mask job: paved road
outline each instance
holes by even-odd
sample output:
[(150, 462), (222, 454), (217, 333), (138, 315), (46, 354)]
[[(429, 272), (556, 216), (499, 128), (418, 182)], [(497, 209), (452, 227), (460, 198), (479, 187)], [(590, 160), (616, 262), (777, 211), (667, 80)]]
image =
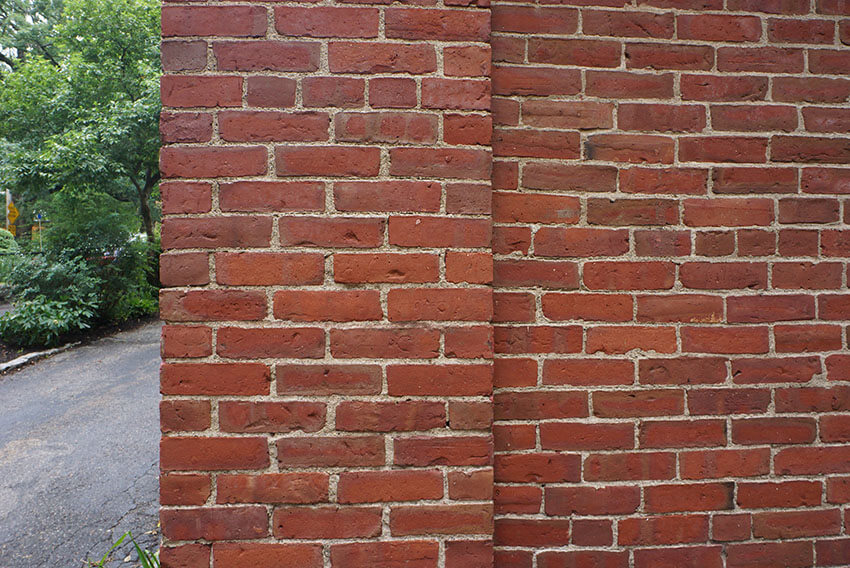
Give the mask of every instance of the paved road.
[[(137, 535), (156, 529), (158, 501), (158, 354), (159, 324), (153, 323), (108, 337), (42, 361), (7, 376), (0, 376), (0, 568), (81, 568), (84, 558), (99, 558), (113, 540), (129, 529)], [(111, 566), (131, 567), (133, 562), (124, 563), (125, 549)], [(152, 547), (157, 537), (144, 534), (139, 542)]]

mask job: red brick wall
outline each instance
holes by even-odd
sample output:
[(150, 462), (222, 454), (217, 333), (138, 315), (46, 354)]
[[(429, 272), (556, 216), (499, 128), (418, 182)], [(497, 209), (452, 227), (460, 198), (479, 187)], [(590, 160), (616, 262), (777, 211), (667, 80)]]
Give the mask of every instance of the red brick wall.
[(845, 275), (850, 237), (843, 197), (850, 191), (850, 145), (847, 140), (850, 66), (848, 4), (841, 2), (746, 0), (719, 0), (582, 1), (537, 6), (497, 0), (493, 7), (494, 221), (496, 566), (514, 568), (812, 566), (850, 565), (850, 545), (842, 505), (850, 499), (850, 451), (844, 444), (850, 437), (850, 358), (845, 353), (844, 323), (850, 314)]
[(850, 358), (845, 354), (849, 233), (842, 195), (850, 194), (849, 79), (850, 7), (831, 0), (672, 0), (536, 3), (427, 1), (411, 3), (167, 3), (163, 9), (163, 259), (162, 479), (163, 565), (173, 567), (479, 568), (840, 566), (850, 564), (844, 505), (850, 500)]

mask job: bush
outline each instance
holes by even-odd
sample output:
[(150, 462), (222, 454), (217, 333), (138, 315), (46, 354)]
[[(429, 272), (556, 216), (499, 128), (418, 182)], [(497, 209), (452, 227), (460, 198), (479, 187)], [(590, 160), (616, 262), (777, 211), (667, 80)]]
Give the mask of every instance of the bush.
[(18, 252), (19, 248), (15, 240), (13, 235), (8, 231), (0, 228), (0, 255), (14, 253)]
[(12, 345), (27, 347), (34, 346), (53, 346), (58, 344), (61, 338), (69, 333), (87, 329), (96, 314), (94, 305), (51, 300), (42, 295), (31, 299), (16, 303), (14, 310), (0, 316), (0, 339)]
[(158, 257), (158, 248), (143, 241), (132, 241), (119, 250), (115, 259), (98, 267), (96, 271), (102, 282), (101, 294), (102, 302), (102, 316), (108, 321), (118, 322), (155, 313), (158, 307), (157, 288), (150, 283), (154, 268), (152, 260)]
[(17, 256), (17, 261), (6, 278), (5, 287), (16, 301), (13, 310), (0, 316), (0, 339), (9, 344), (18, 346), (55, 345), (66, 335), (89, 328), (97, 317), (100, 304), (100, 281), (86, 262), (81, 259), (72, 259), (61, 261), (52, 261), (42, 256)]
[[(0, 340), (17, 345), (34, 345), (42, 341), (54, 343), (63, 335), (82, 330), (96, 323), (120, 322), (155, 313), (158, 306), (157, 296), (158, 284), (156, 267), (159, 253), (158, 243), (150, 243), (133, 233), (139, 224), (130, 204), (120, 202), (100, 191), (84, 188), (61, 190), (50, 196), (45, 205), (49, 222), (43, 233), (44, 251), (38, 243), (30, 245), (25, 253), (0, 256), (0, 294), (11, 297), (15, 305), (10, 315), (4, 317)], [(56, 317), (50, 317), (48, 308), (57, 309)]]
[(40, 255), (34, 256), (20, 256), (7, 278), (6, 285), (16, 301), (33, 300), (41, 296), (56, 302), (80, 303), (97, 306), (99, 302), (101, 284), (90, 265), (80, 258), (52, 260)]

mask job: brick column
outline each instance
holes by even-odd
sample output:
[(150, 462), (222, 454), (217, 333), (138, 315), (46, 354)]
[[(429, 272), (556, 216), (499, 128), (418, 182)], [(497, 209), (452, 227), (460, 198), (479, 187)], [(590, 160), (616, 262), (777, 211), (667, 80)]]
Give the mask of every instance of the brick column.
[(489, 9), (457, 2), (421, 7), (351, 4), (167, 3), (163, 9), (163, 198), (162, 317), (167, 323), (163, 333), (161, 482), (164, 567), (355, 567), (383, 566), (468, 567), (492, 565), (491, 322)]

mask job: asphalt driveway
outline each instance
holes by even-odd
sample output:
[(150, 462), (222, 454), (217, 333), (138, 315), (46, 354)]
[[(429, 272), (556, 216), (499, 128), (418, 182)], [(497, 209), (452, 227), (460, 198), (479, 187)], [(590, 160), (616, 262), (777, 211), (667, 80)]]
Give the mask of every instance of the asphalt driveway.
[[(0, 566), (7, 568), (81, 568), (86, 558), (99, 558), (116, 538), (129, 529), (148, 547), (155, 545), (158, 508), (158, 408), (159, 323), (150, 323), (134, 330), (123, 332), (57, 355), (6, 376), (0, 376)], [(110, 566), (134, 566), (133, 557), (126, 563), (127, 549), (123, 549)]]

